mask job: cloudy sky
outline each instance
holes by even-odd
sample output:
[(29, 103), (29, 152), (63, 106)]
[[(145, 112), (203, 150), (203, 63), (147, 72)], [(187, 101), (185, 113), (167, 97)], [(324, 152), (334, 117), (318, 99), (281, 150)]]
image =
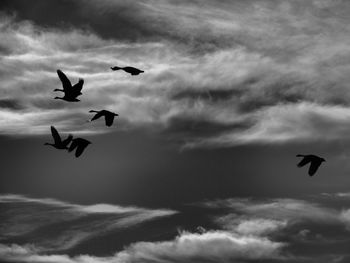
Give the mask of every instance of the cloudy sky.
[[(350, 261), (350, 163), (350, 14), (350, 1), (342, 0), (144, 0), (133, 1), (111, 0), (0, 0), (0, 157), (1, 161), (0, 202), (0, 262), (61, 263), (170, 263), (174, 262), (199, 263), (207, 262), (238, 263), (252, 262), (345, 263)], [(50, 125), (55, 126), (60, 133), (86, 138), (92, 142), (80, 158), (44, 145), (51, 140)], [(62, 87), (56, 69), (62, 69), (74, 84), (82, 77), (85, 81), (81, 101), (72, 103), (52, 99), (59, 94), (52, 91)], [(313, 153), (326, 159), (314, 178), (307, 177), (307, 168), (297, 168), (298, 159), (294, 155)], [(102, 119), (88, 123), (92, 110), (111, 110), (119, 114), (112, 127), (106, 127)], [(145, 71), (142, 75), (132, 76), (122, 71), (111, 71), (110, 66), (134, 66)]]

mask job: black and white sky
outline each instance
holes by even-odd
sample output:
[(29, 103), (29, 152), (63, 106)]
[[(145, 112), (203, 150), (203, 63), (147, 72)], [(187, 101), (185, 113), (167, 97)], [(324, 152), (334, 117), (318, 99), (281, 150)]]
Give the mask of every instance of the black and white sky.
[[(0, 262), (59, 263), (179, 263), (244, 263), (248, 262), (271, 263), (350, 263), (350, 6), (348, 0), (103, 0), (0, 0)], [(44, 145), (51, 140), (51, 124), (62, 133), (86, 138), (92, 142), (80, 158)], [(83, 78), (85, 82), (80, 102), (70, 103), (52, 99), (57, 95), (52, 90), (62, 87), (56, 69), (63, 70), (74, 83)], [(296, 154), (317, 154), (326, 159), (314, 177), (308, 177), (306, 168), (298, 168)], [(106, 127), (102, 120), (89, 122), (92, 110), (111, 110), (119, 114), (112, 127)], [(110, 66), (134, 66), (146, 72), (137, 76), (110, 70)]]

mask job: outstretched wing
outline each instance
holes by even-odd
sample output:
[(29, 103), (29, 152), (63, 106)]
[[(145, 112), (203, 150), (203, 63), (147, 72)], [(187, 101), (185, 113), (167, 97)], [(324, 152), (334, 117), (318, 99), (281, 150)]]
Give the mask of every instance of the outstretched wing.
[(61, 139), (59, 134), (57, 130), (56, 130), (54, 126), (51, 126), (51, 130), (52, 136), (54, 140), (54, 143), (57, 145), (61, 143)]
[(64, 146), (68, 146), (68, 144), (72, 141), (73, 137), (70, 133), (69, 135), (66, 139), (62, 141), (62, 143)]
[(110, 127), (111, 126), (112, 126), (114, 118), (114, 115), (105, 115), (105, 120), (106, 126)]
[(311, 163), (311, 158), (307, 157), (305, 157), (296, 165), (299, 167), (301, 167), (309, 163), (310, 161)]
[(79, 145), (75, 153), (75, 156), (78, 157), (81, 155), (87, 146), (88, 145)]
[(67, 77), (61, 70), (57, 70), (57, 73), (62, 83), (63, 87), (63, 88), (65, 91), (70, 89), (72, 86), (70, 81)]
[(311, 177), (312, 176), (315, 174), (322, 162), (320, 161), (315, 161), (311, 162), (311, 163), (308, 173)]
[(76, 93), (80, 93), (83, 87), (84, 81), (83, 79), (79, 79), (79, 82), (77, 83), (73, 86), (74, 90)]
[(92, 121), (93, 121), (103, 116), (104, 115), (103, 112), (98, 112), (98, 114), (97, 112), (91, 120)]
[(74, 149), (78, 147), (78, 142), (74, 140), (73, 140), (68, 150), (68, 152), (72, 152)]

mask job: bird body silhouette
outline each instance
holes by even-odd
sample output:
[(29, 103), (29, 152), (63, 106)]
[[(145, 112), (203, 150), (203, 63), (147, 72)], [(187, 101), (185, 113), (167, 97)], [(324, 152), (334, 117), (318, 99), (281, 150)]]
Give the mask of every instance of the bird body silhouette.
[(74, 136), (70, 135), (64, 140), (62, 140), (58, 132), (53, 125), (52, 127), (51, 125), (51, 130), (52, 136), (54, 140), (54, 143), (46, 143), (43, 145), (48, 145), (52, 146), (57, 149), (67, 149), (68, 151), (68, 146), (71, 141), (72, 141), (73, 137)]
[(78, 102), (81, 100), (77, 99), (77, 97), (76, 96), (72, 96), (66, 93), (65, 94), (63, 97), (56, 97), (53, 99), (58, 99), (63, 100), (69, 102)]
[(302, 167), (309, 163), (310, 163), (310, 166), (308, 172), (309, 176), (313, 176), (316, 172), (321, 164), (327, 160), (315, 155), (306, 155), (298, 154), (297, 157), (303, 157), (303, 158), (297, 165), (298, 167)]
[(138, 74), (143, 73), (145, 72), (141, 70), (133, 67), (128, 66), (126, 67), (122, 67), (114, 66), (116, 67), (112, 67), (110, 68), (114, 71), (119, 70), (123, 70), (128, 73), (132, 75), (140, 75)]
[(81, 91), (83, 87), (84, 81), (83, 79), (79, 79), (78, 83), (76, 83), (73, 87), (70, 81), (67, 77), (61, 70), (57, 70), (57, 73), (62, 83), (63, 89), (56, 89), (53, 91), (61, 91), (65, 93), (64, 97), (55, 97), (55, 99), (60, 99), (71, 102), (76, 101), (81, 101), (76, 98), (81, 95), (82, 95), (82, 92)]
[(104, 116), (106, 125), (107, 126), (109, 127), (112, 126), (114, 119), (115, 116), (119, 116), (119, 115), (113, 112), (112, 112), (105, 110), (101, 110), (99, 111), (95, 110), (91, 110), (88, 112), (92, 112), (97, 113), (94, 116), (90, 121), (93, 121), (103, 116)]
[(81, 138), (76, 138), (74, 139), (73, 139), (71, 144), (68, 150), (68, 152), (71, 152), (76, 149), (75, 156), (78, 157), (80, 156), (88, 145), (92, 143), (91, 142), (85, 139)]

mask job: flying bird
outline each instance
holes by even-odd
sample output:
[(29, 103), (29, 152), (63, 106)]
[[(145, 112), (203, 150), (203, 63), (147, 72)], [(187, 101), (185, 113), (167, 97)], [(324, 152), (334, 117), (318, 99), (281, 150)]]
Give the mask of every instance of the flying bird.
[(107, 126), (109, 127), (112, 126), (114, 119), (115, 116), (119, 116), (119, 115), (113, 112), (112, 112), (105, 110), (95, 111), (97, 110), (91, 110), (88, 112), (92, 112), (96, 113), (92, 119), (89, 121), (93, 121), (103, 116), (104, 116), (106, 125)]
[(308, 172), (309, 176), (313, 176), (316, 172), (321, 164), (326, 161), (326, 160), (322, 158), (315, 155), (306, 155), (298, 154), (297, 157), (303, 157), (303, 159), (299, 162), (297, 166), (300, 167), (302, 167), (309, 163), (310, 163), (310, 166)]
[(54, 143), (46, 143), (43, 145), (48, 145), (52, 146), (57, 149), (67, 149), (68, 151), (68, 146), (71, 141), (72, 141), (73, 137), (74, 136), (70, 135), (64, 140), (62, 140), (58, 132), (54, 126), (51, 126), (51, 130), (52, 136), (54, 140)]
[(78, 157), (80, 156), (88, 145), (92, 143), (91, 142), (85, 139), (81, 138), (77, 138), (73, 139), (68, 151), (69, 152), (71, 152), (76, 149), (75, 156)]
[(145, 72), (141, 70), (133, 67), (128, 66), (126, 67), (122, 67), (114, 66), (116, 67), (112, 67), (110, 68), (114, 71), (119, 70), (123, 70), (128, 73), (132, 75), (140, 75), (138, 74), (143, 73)]
[(56, 89), (53, 91), (61, 91), (65, 93), (64, 97), (62, 98), (57, 97), (54, 99), (60, 99), (68, 101), (80, 101), (76, 98), (81, 95), (82, 95), (82, 92), (81, 91), (83, 87), (84, 81), (83, 79), (79, 79), (78, 83), (76, 83), (73, 87), (70, 81), (67, 77), (61, 70), (57, 70), (57, 73), (62, 83), (63, 89)]

